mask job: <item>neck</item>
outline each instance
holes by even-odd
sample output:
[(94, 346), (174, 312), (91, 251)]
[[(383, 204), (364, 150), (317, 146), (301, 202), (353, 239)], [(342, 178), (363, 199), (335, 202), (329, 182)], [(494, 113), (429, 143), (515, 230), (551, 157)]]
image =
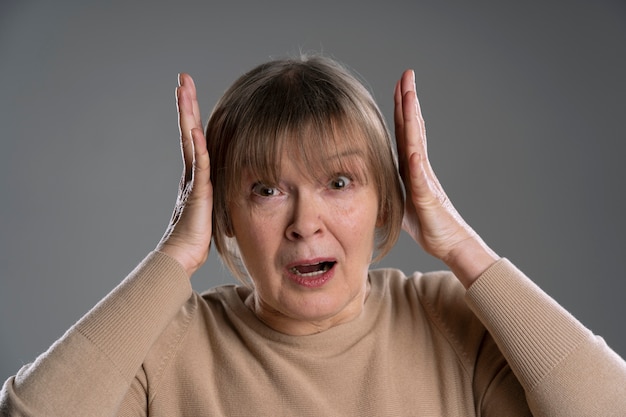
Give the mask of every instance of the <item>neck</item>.
[(245, 300), (244, 302), (248, 309), (254, 313), (258, 319), (274, 330), (281, 333), (293, 336), (305, 336), (320, 333), (338, 325), (349, 322), (359, 317), (362, 312), (366, 300), (369, 295), (371, 286), (368, 278), (366, 282), (366, 288), (360, 297), (337, 314), (332, 316), (318, 319), (303, 319), (290, 317), (269, 306), (258, 296), (257, 292), (253, 290)]

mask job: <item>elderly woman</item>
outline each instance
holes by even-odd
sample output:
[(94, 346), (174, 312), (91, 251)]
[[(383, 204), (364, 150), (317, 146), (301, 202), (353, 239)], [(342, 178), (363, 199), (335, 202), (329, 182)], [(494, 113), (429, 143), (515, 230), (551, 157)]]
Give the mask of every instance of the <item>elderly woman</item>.
[[(27, 365), (3, 385), (0, 410), (10, 416), (224, 416), (247, 415), (288, 416), (615, 416), (626, 413), (626, 363), (508, 262), (494, 253), (455, 211), (433, 172), (427, 156), (425, 130), (416, 95), (413, 71), (405, 71), (395, 89), (395, 129), (399, 165), (383, 118), (369, 93), (346, 69), (323, 56), (266, 62), (239, 78), (215, 106), (204, 135), (194, 85), (190, 76), (181, 73), (177, 93), (184, 171), (176, 207), (167, 231), (157, 246), (128, 277), (32, 364)], [(369, 270), (373, 261), (386, 255), (403, 228), (428, 253), (442, 260), (451, 271), (406, 275), (397, 270)], [(201, 295), (193, 292), (188, 280), (207, 258), (212, 238), (224, 262), (243, 285), (218, 287)]]

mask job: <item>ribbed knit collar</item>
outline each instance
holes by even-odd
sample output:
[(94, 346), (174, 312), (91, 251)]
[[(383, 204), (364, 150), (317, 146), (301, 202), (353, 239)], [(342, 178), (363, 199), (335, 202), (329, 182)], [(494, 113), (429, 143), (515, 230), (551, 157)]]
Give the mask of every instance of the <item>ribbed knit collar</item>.
[(294, 336), (285, 334), (272, 329), (247, 308), (242, 298), (250, 296), (250, 290), (244, 287), (228, 286), (220, 287), (218, 290), (221, 294), (233, 324), (237, 327), (247, 328), (269, 343), (275, 343), (277, 349), (282, 345), (287, 349), (301, 349), (311, 352), (318, 352), (323, 355), (334, 354), (344, 351), (349, 348), (371, 332), (372, 327), (376, 324), (384, 299), (388, 292), (388, 288), (383, 277), (371, 271), (368, 275), (371, 286), (370, 292), (364, 304), (363, 310), (358, 317), (349, 322), (343, 323), (319, 333), (303, 336)]

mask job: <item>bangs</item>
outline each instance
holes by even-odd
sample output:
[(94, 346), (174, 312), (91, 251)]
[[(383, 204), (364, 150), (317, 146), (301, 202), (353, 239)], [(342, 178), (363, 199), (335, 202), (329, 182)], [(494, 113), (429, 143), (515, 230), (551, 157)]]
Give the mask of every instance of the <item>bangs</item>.
[(301, 122), (295, 125), (263, 132), (256, 131), (245, 139), (245, 152), (238, 152), (240, 158), (234, 161), (229, 194), (232, 198), (240, 186), (244, 173), (253, 177), (266, 185), (277, 185), (280, 181), (281, 158), (289, 158), (296, 163), (304, 177), (312, 181), (323, 183), (338, 174), (347, 174), (353, 179), (364, 184), (368, 182), (368, 171), (372, 170), (370, 154), (367, 149), (367, 141), (362, 133), (347, 127), (346, 120), (332, 122), (312, 120), (303, 128)]

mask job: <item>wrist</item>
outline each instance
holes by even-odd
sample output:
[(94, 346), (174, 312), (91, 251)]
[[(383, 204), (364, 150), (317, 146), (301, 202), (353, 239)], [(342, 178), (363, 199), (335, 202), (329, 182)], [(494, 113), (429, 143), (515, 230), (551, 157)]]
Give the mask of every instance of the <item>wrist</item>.
[(198, 270), (201, 264), (196, 261), (191, 257), (189, 255), (187, 251), (180, 247), (175, 245), (164, 243), (166, 244), (161, 243), (154, 249), (157, 251), (166, 255), (179, 263), (183, 268), (186, 272), (189, 278)]
[(501, 258), (490, 248), (485, 244), (479, 236), (475, 235), (460, 243), (447, 254), (442, 260), (450, 269), (464, 286), (467, 289), (491, 266)]

